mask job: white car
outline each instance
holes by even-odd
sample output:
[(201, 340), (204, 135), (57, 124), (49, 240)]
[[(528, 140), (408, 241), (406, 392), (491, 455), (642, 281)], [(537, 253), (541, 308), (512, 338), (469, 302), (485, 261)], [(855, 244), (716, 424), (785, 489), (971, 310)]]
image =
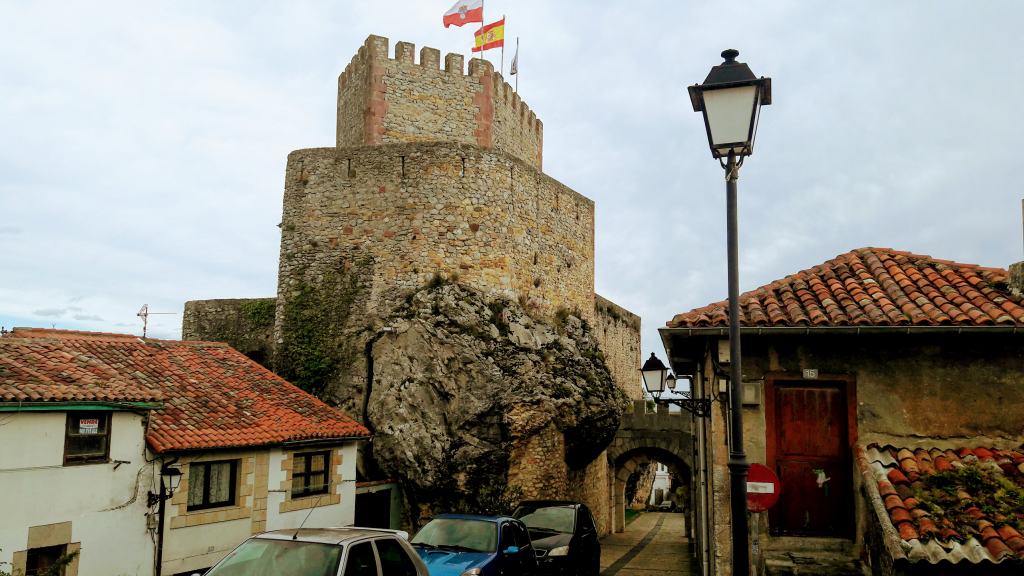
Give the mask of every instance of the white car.
[(347, 527), (343, 528), (307, 528), (278, 530), (257, 535), (246, 540), (208, 571), (204, 576), (429, 576), (427, 568), (407, 540), (407, 534), (399, 531), (365, 528)]

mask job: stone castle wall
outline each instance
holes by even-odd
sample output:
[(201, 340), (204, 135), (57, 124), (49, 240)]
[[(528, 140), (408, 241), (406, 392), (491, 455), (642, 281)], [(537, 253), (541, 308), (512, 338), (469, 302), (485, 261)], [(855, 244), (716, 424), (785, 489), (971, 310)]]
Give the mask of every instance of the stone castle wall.
[(182, 332), (182, 340), (211, 340), (227, 343), (240, 352), (262, 364), (268, 364), (273, 355), (273, 342), (272, 335), (275, 318), (275, 298), (254, 298), (252, 299), (223, 299), (190, 301), (185, 303), (183, 315)]
[(467, 75), (462, 54), (447, 54), (441, 69), (439, 50), (425, 47), (420, 50), (419, 62), (415, 62), (415, 46), (407, 42), (396, 42), (394, 58), (389, 58), (389, 40), (379, 36), (370, 36), (340, 76), (338, 85), (337, 147), (346, 147), (400, 143), (441, 141), (476, 145), (484, 148), (501, 150), (538, 169), (542, 166), (543, 124), (485, 59), (471, 59)]
[[(269, 367), (362, 420), (366, 419), (368, 374), (374, 374), (373, 346), (387, 329), (381, 322), (415, 292), (440, 276), (519, 303), (534, 317), (555, 324), (565, 311), (575, 313), (591, 325), (613, 380), (631, 398), (638, 397), (639, 317), (594, 294), (594, 202), (542, 173), (543, 124), (486, 60), (473, 59), (466, 72), (461, 54), (446, 54), (442, 70), (440, 51), (423, 47), (416, 62), (414, 45), (399, 41), (391, 58), (388, 38), (370, 36), (339, 78), (336, 148), (302, 149), (289, 154), (285, 179), (277, 299), (196, 301), (187, 303), (182, 337), (223, 341), (266, 358)], [(611, 475), (605, 455), (576, 470), (566, 464), (566, 438), (557, 429), (548, 428), (519, 444), (510, 456), (509, 484), (521, 487), (526, 497), (579, 499), (591, 507), (603, 535), (611, 528)], [(255, 309), (273, 308), (272, 328), (252, 318)]]
[(643, 394), (639, 379), (639, 368), (641, 363), (640, 346), (640, 317), (595, 293), (595, 334), (601, 345), (605, 362), (615, 381), (631, 400), (640, 400)]
[(444, 143), (422, 143), (348, 148), (299, 150), (289, 156), (286, 176), (279, 276), (279, 306), (286, 305), (297, 283), (312, 281), (343, 261), (371, 260), (373, 269), (366, 313), (386, 312), (407, 293), (425, 285), (437, 274), (448, 277), (458, 274), (459, 282), (524, 303), (549, 319), (561, 308), (578, 311), (590, 320), (594, 314), (593, 202), (509, 155), (473, 146)]

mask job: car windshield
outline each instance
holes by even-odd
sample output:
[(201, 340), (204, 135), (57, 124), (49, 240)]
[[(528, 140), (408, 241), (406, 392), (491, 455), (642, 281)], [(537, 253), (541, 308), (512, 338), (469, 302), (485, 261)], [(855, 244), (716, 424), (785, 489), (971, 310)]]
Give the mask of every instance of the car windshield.
[(526, 524), (528, 528), (536, 530), (545, 530), (563, 533), (572, 533), (574, 529), (575, 517), (575, 512), (573, 508), (568, 506), (550, 506), (534, 508), (534, 507), (523, 506), (516, 511), (515, 515)]
[(418, 544), (434, 547), (479, 552), (495, 552), (497, 541), (497, 523), (482, 520), (447, 518), (435, 518), (423, 527), (410, 542), (414, 545)]
[(343, 549), (341, 546), (299, 541), (254, 538), (245, 542), (233, 551), (205, 575), (208, 576), (330, 576), (336, 574), (339, 560)]

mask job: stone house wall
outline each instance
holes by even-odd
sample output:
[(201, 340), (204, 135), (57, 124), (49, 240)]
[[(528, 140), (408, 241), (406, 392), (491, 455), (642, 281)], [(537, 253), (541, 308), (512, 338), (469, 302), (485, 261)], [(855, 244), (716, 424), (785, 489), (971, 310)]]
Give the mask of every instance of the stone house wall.
[[(821, 382), (837, 376), (852, 376), (855, 380), (858, 445), (875, 443), (905, 446), (930, 446), (936, 438), (953, 445), (1016, 447), (1024, 440), (1024, 351), (1019, 335), (969, 333), (951, 332), (931, 335), (889, 334), (787, 336), (743, 336), (743, 382), (756, 384), (763, 400), (757, 405), (746, 405), (743, 410), (745, 449), (749, 462), (766, 463), (767, 432), (765, 423), (764, 384), (766, 376), (801, 378), (803, 369), (817, 369)], [(718, 575), (730, 575), (731, 539), (727, 434), (727, 422), (722, 404), (715, 403), (709, 446), (712, 459), (714, 547), (713, 560)], [(873, 535), (867, 533), (876, 522), (862, 495), (863, 481), (854, 462), (852, 483), (855, 524), (855, 552), (872, 543)], [(764, 548), (772, 546), (768, 513), (759, 514), (760, 539)], [(718, 390), (718, 382), (712, 376), (709, 389)]]

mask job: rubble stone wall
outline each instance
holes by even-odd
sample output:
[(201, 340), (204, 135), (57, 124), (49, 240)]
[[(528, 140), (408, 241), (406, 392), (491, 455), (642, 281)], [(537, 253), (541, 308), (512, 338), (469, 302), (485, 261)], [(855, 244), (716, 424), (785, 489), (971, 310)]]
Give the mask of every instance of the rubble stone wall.
[(542, 165), (543, 125), (488, 60), (472, 59), (465, 74), (463, 55), (447, 53), (442, 70), (440, 63), (440, 52), (435, 48), (422, 47), (417, 63), (414, 44), (397, 41), (393, 57), (389, 57), (389, 39), (370, 35), (338, 79), (337, 147), (433, 141), (445, 141), (498, 149), (518, 158), (539, 170)]
[(252, 298), (250, 299), (222, 299), (191, 301), (185, 303), (183, 315), (182, 332), (182, 340), (202, 340), (224, 342), (260, 363), (269, 367), (273, 346), (272, 334), (275, 316), (275, 298)]
[(351, 148), (302, 149), (289, 155), (285, 186), (279, 278), (279, 307), (286, 303), (299, 280), (315, 280), (344, 261), (371, 258), (374, 268), (367, 313), (391, 309), (404, 295), (425, 285), (436, 275), (458, 276), (460, 283), (522, 302), (543, 317), (552, 318), (560, 308), (577, 311), (591, 322), (594, 315), (593, 202), (509, 155), (472, 146), (443, 143), (423, 143)]
[(640, 343), (640, 317), (598, 295), (595, 295), (595, 334), (600, 343), (605, 362), (617, 384), (631, 400), (640, 400), (643, 395), (639, 380), (639, 368), (641, 364)]

